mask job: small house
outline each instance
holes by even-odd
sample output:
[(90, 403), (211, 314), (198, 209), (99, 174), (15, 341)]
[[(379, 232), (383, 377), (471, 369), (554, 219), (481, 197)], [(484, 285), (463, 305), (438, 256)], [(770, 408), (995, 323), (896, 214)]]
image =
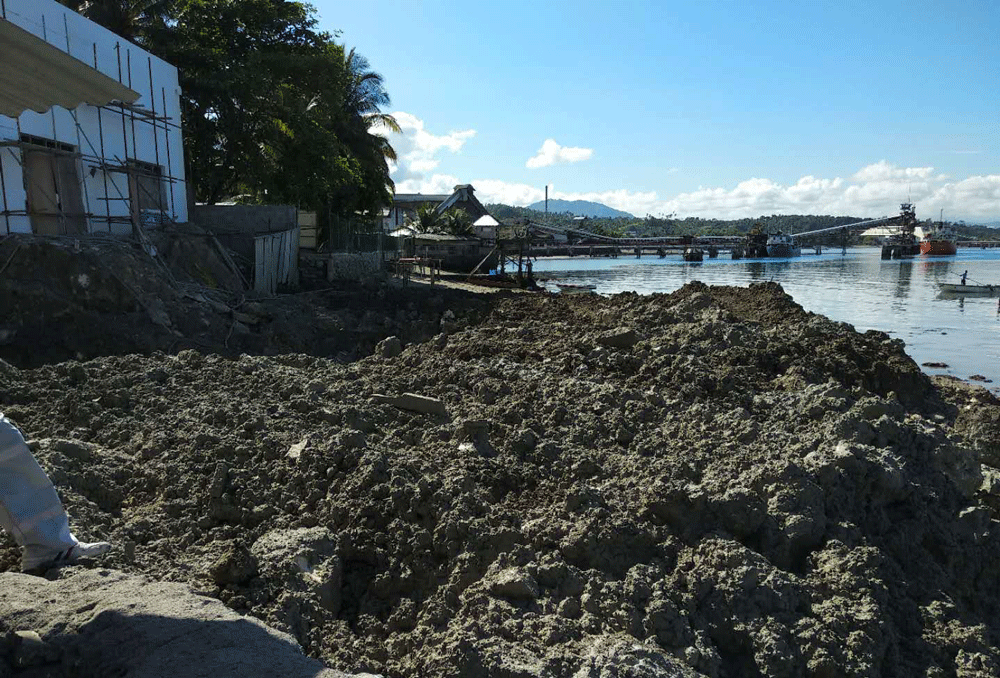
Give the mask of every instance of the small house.
[(471, 184), (456, 185), (452, 194), (414, 194), (398, 193), (394, 195), (392, 205), (383, 214), (383, 231), (388, 232), (395, 231), (417, 219), (418, 209), (424, 206), (433, 206), (439, 214), (452, 209), (458, 209), (466, 213), (472, 223), (490, 214), (474, 194), (475, 190)]

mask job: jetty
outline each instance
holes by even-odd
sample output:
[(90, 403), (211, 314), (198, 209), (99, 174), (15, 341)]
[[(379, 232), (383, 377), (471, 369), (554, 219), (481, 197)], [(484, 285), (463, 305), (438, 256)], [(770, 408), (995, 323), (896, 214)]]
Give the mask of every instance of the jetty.
[[(497, 249), (527, 257), (561, 256), (609, 257), (680, 256), (689, 261), (701, 261), (691, 253), (699, 249), (704, 257), (713, 258), (725, 253), (734, 258), (766, 258), (768, 254), (765, 244), (769, 234), (757, 229), (745, 235), (714, 236), (710, 235), (673, 235), (649, 237), (614, 237), (574, 227), (558, 226), (532, 220), (517, 225), (501, 227)], [(824, 246), (847, 247), (849, 237), (877, 227), (889, 227), (882, 253), (883, 260), (919, 254), (919, 246), (914, 235), (916, 218), (912, 203), (902, 203), (900, 214), (788, 235), (804, 253), (821, 254)]]

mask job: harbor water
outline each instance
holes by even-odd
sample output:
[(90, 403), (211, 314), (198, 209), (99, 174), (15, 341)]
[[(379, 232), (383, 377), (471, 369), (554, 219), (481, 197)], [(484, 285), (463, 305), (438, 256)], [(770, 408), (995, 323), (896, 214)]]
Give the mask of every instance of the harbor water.
[(956, 256), (933, 257), (921, 256), (908, 259), (883, 261), (878, 248), (857, 247), (786, 259), (731, 259), (724, 255), (698, 263), (687, 263), (675, 254), (662, 259), (652, 256), (643, 257), (539, 259), (534, 265), (534, 273), (554, 289), (557, 282), (596, 285), (596, 293), (608, 295), (631, 290), (642, 294), (674, 291), (690, 281), (700, 281), (710, 285), (747, 285), (757, 282), (777, 281), (805, 309), (852, 325), (859, 331), (878, 329), (905, 342), (907, 352), (919, 363), (941, 363), (948, 367), (923, 367), (929, 374), (949, 374), (1000, 391), (1000, 313), (997, 296), (941, 294), (938, 283), (959, 283), (961, 274), (968, 270), (968, 284), (1000, 284), (1000, 249), (960, 248)]

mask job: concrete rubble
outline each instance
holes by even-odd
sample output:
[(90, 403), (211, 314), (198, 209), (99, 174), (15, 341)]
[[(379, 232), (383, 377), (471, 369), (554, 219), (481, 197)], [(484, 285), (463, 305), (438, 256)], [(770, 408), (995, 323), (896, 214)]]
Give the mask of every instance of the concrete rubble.
[(102, 570), (76, 572), (55, 581), (14, 573), (0, 574), (0, 675), (87, 678), (105, 678), (109, 676), (142, 676), (146, 678), (246, 678), (349, 678), (345, 673), (324, 668), (318, 661), (304, 656), (292, 637), (269, 628), (255, 618), (236, 614), (215, 599), (195, 595), (183, 584), (152, 582), (143, 577)]
[[(597, 297), (506, 296), (449, 305), (462, 326), (419, 340), (377, 345), (400, 331), (390, 322), (370, 343), (369, 356), (354, 362), (299, 354), (227, 357), (193, 351), (104, 357), (21, 369), (0, 362), (0, 405), (20, 425), (66, 499), (79, 535), (125, 544), (100, 565), (132, 575), (183, 584), (290, 637), (332, 670), (393, 676), (609, 677), (986, 676), (1000, 674), (1000, 499), (1000, 401), (983, 389), (925, 376), (898, 340), (804, 312), (775, 284), (719, 289), (693, 283), (670, 295)], [(8, 541), (0, 545), (0, 570), (17, 568), (17, 552)], [(10, 630), (33, 632), (51, 646), (51, 627), (33, 621)], [(68, 572), (66, 581), (97, 574)]]

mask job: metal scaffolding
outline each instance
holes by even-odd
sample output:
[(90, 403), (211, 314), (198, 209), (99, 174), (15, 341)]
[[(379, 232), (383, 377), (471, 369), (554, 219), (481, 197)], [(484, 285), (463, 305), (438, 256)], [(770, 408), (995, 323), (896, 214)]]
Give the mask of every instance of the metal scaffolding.
[[(98, 132), (96, 140), (89, 137), (75, 110), (68, 110), (76, 128), (77, 143), (75, 148), (63, 142), (48, 143), (22, 133), (20, 118), (15, 118), (17, 139), (0, 140), (0, 160), (8, 152), (21, 168), (26, 192), (25, 209), (11, 209), (7, 193), (8, 181), (0, 161), (0, 193), (4, 201), (2, 211), (4, 230), (9, 235), (12, 217), (58, 218), (60, 235), (72, 235), (73, 224), (83, 220), (85, 233), (113, 232), (113, 224), (130, 224), (133, 233), (143, 244), (147, 244), (140, 206), (144, 200), (159, 207), (158, 223), (175, 222), (177, 217), (174, 185), (181, 182), (172, 172), (171, 131), (181, 130), (180, 121), (168, 115), (166, 87), (159, 87), (162, 110), (157, 110), (156, 88), (153, 77), (152, 56), (147, 56), (149, 82), (149, 108), (117, 101), (96, 107)], [(59, 171), (53, 173), (55, 197), (41, 184), (32, 182), (31, 168), (25, 157), (31, 150), (77, 160), (77, 168), (93, 177), (100, 171), (103, 176), (103, 196), (91, 196), (85, 174), (77, 172), (84, 208), (82, 212), (64, 212), (62, 178)], [(105, 124), (109, 115), (112, 123), (120, 116), (124, 157), (108, 153)], [(130, 50), (122, 60), (122, 42), (115, 44), (119, 82), (131, 88), (133, 67)], [(137, 151), (137, 127), (142, 131), (144, 126), (153, 133), (153, 163), (141, 160)], [(59, 209), (55, 212), (41, 212), (31, 203), (28, 186)], [(115, 174), (126, 176), (125, 191), (114, 178)], [(53, 139), (57, 138), (55, 112), (51, 110)], [(98, 68), (96, 41), (93, 45), (93, 67)], [(165, 191), (160, 195), (153, 195), (147, 183)], [(127, 210), (112, 210), (112, 203), (125, 203)], [(104, 209), (93, 210), (91, 200), (104, 203)], [(170, 203), (163, 206), (167, 191)], [(153, 179), (149, 183), (139, 178)]]

